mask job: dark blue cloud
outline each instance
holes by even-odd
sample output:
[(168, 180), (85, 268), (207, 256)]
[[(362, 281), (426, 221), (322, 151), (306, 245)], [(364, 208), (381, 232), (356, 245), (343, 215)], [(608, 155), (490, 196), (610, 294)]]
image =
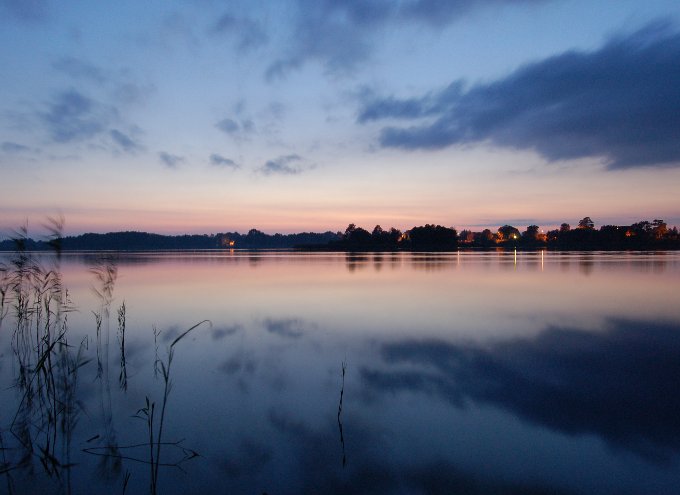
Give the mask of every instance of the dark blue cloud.
[(111, 110), (105, 108), (100, 104), (74, 89), (59, 93), (49, 104), (47, 112), (39, 116), (46, 127), (53, 141), (63, 143), (87, 139), (103, 132), (109, 119)]
[(393, 97), (379, 98), (370, 90), (364, 90), (360, 96), (363, 104), (357, 119), (359, 123), (366, 123), (371, 121), (389, 118), (398, 119), (414, 119), (431, 116), (435, 116), (441, 113), (441, 101), (460, 97), (464, 85), (461, 81), (456, 81), (443, 90), (415, 98), (405, 99), (398, 99)]
[(214, 153), (210, 155), (210, 163), (215, 166), (223, 167), (236, 168), (240, 168), (238, 164), (232, 160), (223, 156), (219, 154)]
[(214, 34), (227, 35), (233, 37), (235, 41), (236, 48), (243, 51), (250, 50), (261, 46), (267, 43), (269, 38), (267, 34), (260, 24), (250, 19), (236, 17), (228, 13), (226, 13), (219, 18), (213, 26), (211, 30)]
[(116, 129), (112, 129), (109, 133), (113, 141), (124, 151), (130, 153), (134, 153), (141, 150), (142, 146), (127, 135), (120, 131)]
[(159, 157), (161, 161), (166, 167), (175, 169), (179, 165), (185, 162), (185, 158), (181, 156), (176, 155), (163, 151), (159, 153)]
[(414, 125), (403, 127), (388, 126), (381, 131), (381, 146), (408, 149), (431, 149), (487, 141), (497, 145), (521, 149), (533, 149), (549, 160), (602, 157), (610, 169), (649, 166), (680, 166), (680, 35), (666, 24), (655, 23), (629, 36), (613, 39), (597, 51), (586, 53), (572, 51), (528, 65), (493, 83), (474, 85), (465, 92), (461, 82), (455, 82), (446, 89), (410, 99), (374, 98), (364, 102), (358, 117), (359, 122), (382, 119), (403, 119), (413, 121)]
[(301, 173), (303, 169), (299, 167), (293, 166), (290, 164), (302, 161), (302, 158), (296, 154), (292, 154), (290, 155), (282, 156), (268, 161), (258, 170), (262, 173), (266, 175), (278, 174), (283, 175), (293, 175)]

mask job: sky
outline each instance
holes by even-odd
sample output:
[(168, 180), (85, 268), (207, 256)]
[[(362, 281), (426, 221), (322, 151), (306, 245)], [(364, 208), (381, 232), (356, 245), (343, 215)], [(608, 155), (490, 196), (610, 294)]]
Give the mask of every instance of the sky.
[(174, 234), (261, 230), (265, 232), (339, 231), (352, 222), (369, 230), (376, 225), (404, 229), (428, 223), (479, 230), (509, 224), (521, 228), (534, 223), (545, 229), (591, 216), (596, 226), (657, 219), (680, 226), (680, 2), (660, 0), (276, 0), (165, 0), (101, 2), (78, 0), (0, 0), (0, 237), (27, 223), (30, 233), (38, 233), (48, 216), (64, 215), (67, 234), (132, 230)]

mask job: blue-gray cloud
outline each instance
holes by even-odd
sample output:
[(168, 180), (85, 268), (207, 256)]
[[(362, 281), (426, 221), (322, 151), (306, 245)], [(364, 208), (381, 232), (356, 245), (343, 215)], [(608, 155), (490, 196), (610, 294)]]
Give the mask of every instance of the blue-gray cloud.
[(379, 30), (391, 25), (398, 27), (417, 24), (439, 27), (454, 22), (475, 9), (501, 5), (531, 4), (548, 0), (461, 0), (457, 1), (427, 0), (296, 0), (296, 20), (291, 44), (283, 55), (270, 64), (265, 74), (268, 81), (280, 78), (312, 61), (320, 63), (326, 72), (333, 73), (350, 72), (370, 57), (373, 38), (377, 35)]
[(223, 167), (236, 168), (240, 168), (238, 164), (234, 161), (219, 154), (214, 153), (210, 155), (210, 163), (215, 166)]
[(164, 165), (169, 168), (175, 168), (184, 162), (185, 158), (181, 156), (176, 155), (163, 151), (159, 153), (159, 158)]
[(231, 118), (225, 118), (215, 124), (216, 127), (223, 132), (231, 136), (236, 137), (253, 132), (255, 128), (253, 121), (249, 119), (236, 120)]
[(302, 158), (296, 154), (292, 154), (290, 155), (282, 156), (275, 159), (269, 160), (258, 170), (265, 175), (279, 174), (282, 175), (293, 175), (301, 173), (303, 169), (299, 167), (293, 166), (291, 164), (302, 161)]
[(53, 68), (70, 76), (75, 79), (85, 79), (100, 84), (105, 82), (107, 78), (105, 72), (101, 69), (85, 61), (72, 57), (64, 57), (53, 63)]
[(211, 30), (214, 34), (227, 35), (234, 39), (236, 48), (242, 51), (250, 50), (266, 44), (269, 38), (267, 34), (261, 25), (252, 19), (235, 17), (227, 12), (216, 21)]
[(455, 82), (445, 89), (410, 99), (382, 98), (365, 100), (358, 117), (359, 122), (383, 119), (403, 119), (412, 121), (414, 125), (403, 127), (388, 126), (381, 130), (381, 146), (408, 149), (438, 149), (450, 146), (488, 141), (496, 145), (522, 149), (533, 149), (550, 161), (588, 157), (602, 157), (610, 169), (650, 166), (680, 166), (680, 35), (664, 23), (654, 23), (631, 35), (611, 40), (598, 50), (588, 53), (572, 51), (530, 64), (495, 82), (475, 85), (464, 92), (462, 82)]
[(267, 80), (273, 80), (285, 77), (290, 72), (300, 68), (310, 61), (320, 62), (328, 72), (350, 71), (370, 54), (370, 45), (369, 40), (372, 28), (386, 20), (393, 8), (392, 3), (386, 0), (377, 0), (372, 2), (324, 0), (298, 0), (297, 7), (298, 12), (292, 44), (284, 55), (273, 62), (267, 69), (265, 75)]
[(156, 89), (153, 85), (145, 85), (127, 81), (129, 82), (120, 82), (113, 88), (112, 95), (115, 101), (122, 105), (136, 105), (145, 102)]
[(25, 152), (30, 151), (30, 148), (24, 145), (17, 143), (4, 141), (0, 146), (3, 152), (8, 153), (21, 153)]
[(24, 21), (37, 21), (45, 19), (49, 13), (49, 2), (46, 0), (0, 0), (0, 12), (5, 12), (12, 17)]
[(122, 150), (128, 153), (134, 153), (141, 150), (142, 146), (130, 137), (122, 132), (116, 129), (112, 129), (109, 133), (114, 143), (118, 145)]
[(104, 88), (108, 94), (108, 99), (111, 104), (123, 107), (145, 103), (148, 98), (156, 89), (154, 85), (136, 82), (128, 69), (116, 71), (111, 69), (105, 69), (80, 58), (72, 57), (62, 57), (52, 63), (53, 70), (68, 76), (77, 84), (82, 85), (89, 83), (97, 89)]
[(233, 119), (225, 118), (217, 123), (216, 126), (218, 129), (228, 134), (232, 134), (238, 131), (240, 128), (239, 124)]
[(39, 117), (47, 129), (53, 141), (60, 143), (71, 142), (90, 138), (104, 131), (112, 110), (107, 108), (74, 89), (60, 92), (48, 105), (47, 112), (40, 114)]
[(459, 0), (453, 1), (431, 0), (410, 0), (412, 1), (403, 2), (399, 11), (399, 18), (402, 20), (419, 21), (435, 26), (443, 26), (479, 8), (490, 7), (498, 8), (507, 5), (511, 6), (521, 4), (532, 4), (545, 3), (546, 0)]

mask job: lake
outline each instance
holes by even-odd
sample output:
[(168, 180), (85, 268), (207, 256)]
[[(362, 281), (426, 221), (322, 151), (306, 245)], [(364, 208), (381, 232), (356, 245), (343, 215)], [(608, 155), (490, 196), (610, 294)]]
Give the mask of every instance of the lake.
[[(680, 252), (621, 252), (298, 253), (233, 251), (180, 253), (66, 253), (60, 259), (44, 254), (23, 261), (21, 291), (7, 289), (0, 332), (0, 493), (200, 493), (297, 494), (303, 493), (422, 494), (672, 494), (680, 487)], [(32, 283), (42, 281), (38, 304)], [(13, 256), (4, 254), (0, 261), (9, 267)]]

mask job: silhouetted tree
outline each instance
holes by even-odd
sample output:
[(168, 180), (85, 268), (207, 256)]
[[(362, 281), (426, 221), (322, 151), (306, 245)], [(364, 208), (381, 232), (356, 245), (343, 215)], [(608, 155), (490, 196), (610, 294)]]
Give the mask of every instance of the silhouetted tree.
[(459, 233), (459, 241), (463, 243), (471, 243), (475, 241), (475, 237), (473, 232), (469, 230), (465, 229)]
[(345, 231), (344, 240), (345, 242), (350, 249), (369, 249), (371, 244), (371, 234), (366, 230), (351, 223)]
[[(555, 244), (557, 243), (559, 238), (562, 233), (561, 230), (555, 229), (547, 232), (546, 237), (548, 244)], [(567, 224), (561, 224), (564, 225), (569, 225)]]
[(652, 223), (652, 230), (656, 239), (661, 239), (667, 235), (668, 231), (667, 224), (663, 220), (659, 219), (654, 219)]
[(409, 241), (411, 249), (416, 250), (431, 250), (435, 251), (452, 250), (457, 247), (457, 231), (452, 228), (448, 228), (438, 225), (428, 225), (411, 228), (408, 232)]
[(395, 244), (400, 240), (402, 236), (402, 232), (396, 228), (392, 227), (389, 232), (390, 241)]
[(519, 239), (521, 235), (519, 230), (513, 226), (507, 225), (498, 228), (498, 237), (499, 241), (503, 242), (508, 241), (514, 241)]
[(578, 226), (579, 229), (593, 229), (594, 227), (594, 223), (591, 219), (590, 217), (585, 217), (579, 221)]
[(529, 225), (525, 231), (522, 235), (522, 239), (526, 241), (536, 241), (538, 240), (539, 232), (539, 226), (535, 225)]
[[(383, 251), (386, 250), (393, 250), (397, 249), (397, 245), (401, 232), (400, 232), (393, 228), (389, 231), (384, 231), (380, 225), (376, 225), (371, 234), (371, 243), (372, 245), (371, 249)], [(397, 232), (397, 235), (394, 235), (393, 231)]]
[(613, 225), (605, 225), (599, 228), (599, 242), (603, 245), (622, 248), (625, 241), (626, 231), (629, 230), (625, 227), (621, 227)]
[[(485, 229), (481, 232), (472, 232), (473, 238), (473, 245), (481, 247), (489, 247), (495, 244), (494, 239), (494, 235), (489, 229)], [(462, 237), (462, 235), (458, 237)]]

